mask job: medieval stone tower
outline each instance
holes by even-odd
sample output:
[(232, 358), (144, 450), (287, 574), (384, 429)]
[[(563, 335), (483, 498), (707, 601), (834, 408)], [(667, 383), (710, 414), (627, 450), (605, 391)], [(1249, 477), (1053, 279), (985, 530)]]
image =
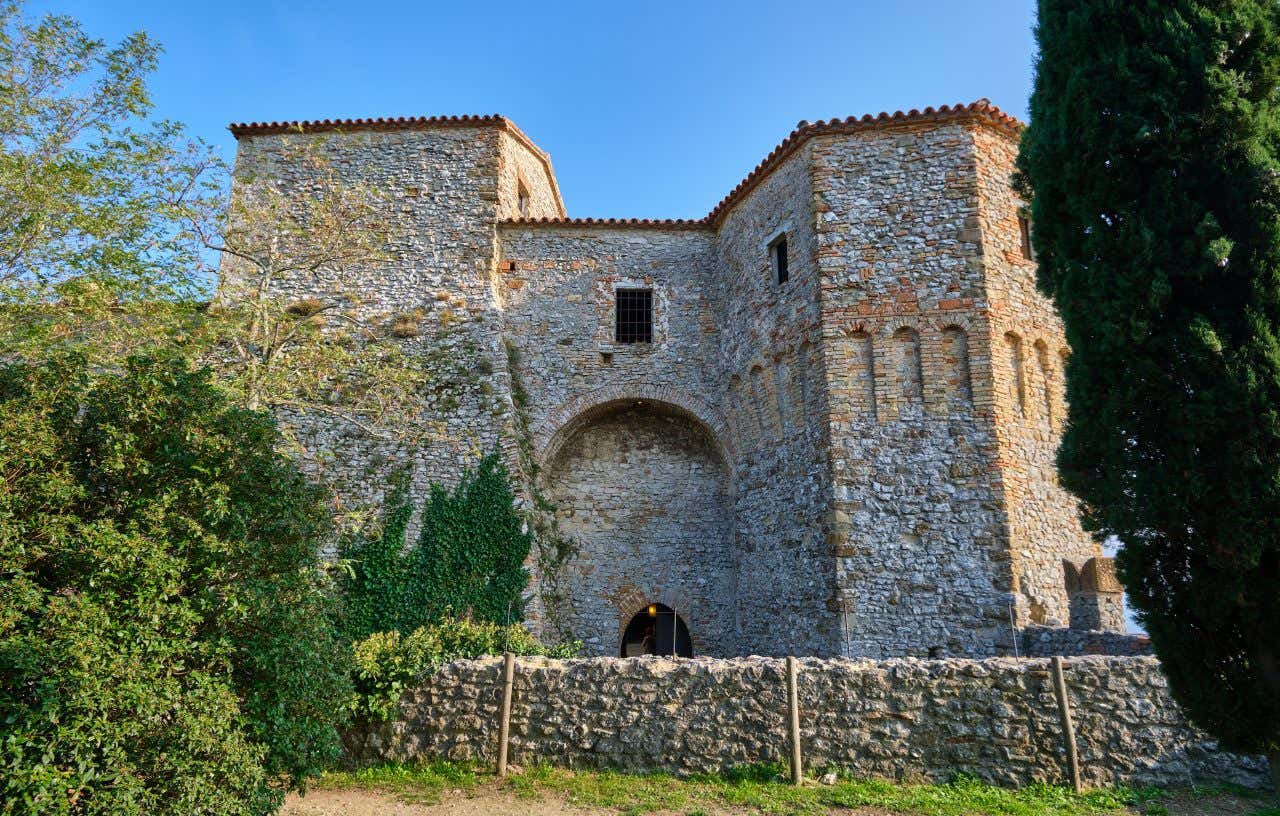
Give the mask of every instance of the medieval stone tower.
[[(239, 144), (238, 168), (266, 169), (287, 184), (306, 185), (305, 171), (280, 159), (289, 140), (318, 140), (343, 175), (386, 192), (388, 219), (403, 228), (391, 263), (369, 269), (359, 284), (370, 314), (419, 314), (421, 331), (403, 341), (436, 375), (421, 407), (437, 441), (407, 452), (320, 422), (304, 431), (306, 446), (339, 477), (352, 501), (376, 501), (386, 486), (379, 469), (411, 460), (418, 495), (433, 481), (450, 482), (481, 453), (498, 448), (519, 480), (545, 542), (532, 560), (531, 624), (583, 639), (592, 654), (619, 654), (648, 614), (668, 617), (677, 648), (699, 654), (987, 655), (1011, 651), (1017, 631), (1033, 623), (1067, 626), (1073, 613), (1088, 628), (1120, 628), (1119, 613), (1079, 578), (1106, 571), (1055, 476), (1054, 453), (1065, 414), (1061, 374), (1068, 354), (1058, 316), (1036, 289), (1026, 225), (1010, 182), (1021, 124), (985, 103), (802, 124), (702, 220), (567, 219), (549, 157), (500, 115), (232, 125)], [(285, 295), (305, 297), (313, 283), (300, 281)]]

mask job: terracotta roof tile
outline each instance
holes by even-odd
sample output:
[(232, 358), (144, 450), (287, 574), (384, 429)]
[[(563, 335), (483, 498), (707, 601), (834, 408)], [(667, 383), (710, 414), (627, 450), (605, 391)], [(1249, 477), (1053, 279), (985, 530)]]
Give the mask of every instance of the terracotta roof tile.
[(1024, 126), (1018, 119), (1004, 112), (984, 98), (968, 104), (944, 105), (937, 108), (930, 106), (923, 110), (913, 109), (906, 113), (901, 111), (841, 119), (821, 120), (812, 123), (803, 121), (778, 145), (723, 199), (713, 208), (705, 219), (715, 224), (763, 178), (811, 137), (821, 135), (847, 133), (892, 126), (971, 119), (985, 122), (1015, 137)]
[[(971, 103), (897, 111), (812, 122), (802, 121), (723, 199), (702, 219), (571, 218), (505, 219), (502, 224), (586, 227), (632, 227), (666, 229), (699, 229), (714, 226), (761, 180), (812, 137), (923, 123), (937, 123), (969, 119), (982, 122), (1015, 137), (1022, 131), (1023, 123), (983, 98)], [(510, 120), (498, 114), (474, 115), (324, 120), (231, 124), (229, 129), (235, 137), (292, 131), (311, 132), (330, 130), (391, 130), (451, 126), (497, 126), (509, 131), (544, 160), (554, 184), (549, 157)]]
[(500, 221), (504, 225), (527, 226), (542, 225), (568, 227), (634, 227), (660, 229), (707, 229), (711, 226), (706, 218), (694, 219), (604, 218), (547, 218), (510, 218)]
[(360, 118), (240, 123), (228, 124), (228, 130), (237, 138), (247, 135), (258, 135), (293, 131), (304, 132), (316, 132), (330, 130), (384, 130), (411, 129), (419, 127), (446, 126), (504, 125), (514, 128), (514, 123), (499, 114), (473, 115)]

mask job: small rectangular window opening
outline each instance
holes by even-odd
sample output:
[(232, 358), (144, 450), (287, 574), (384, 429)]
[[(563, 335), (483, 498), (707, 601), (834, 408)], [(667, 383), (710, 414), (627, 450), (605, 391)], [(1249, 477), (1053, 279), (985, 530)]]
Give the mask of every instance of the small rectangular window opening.
[(770, 246), (770, 251), (775, 283), (780, 285), (786, 283), (789, 279), (788, 250), (785, 235), (775, 240)]
[(1018, 222), (1020, 235), (1021, 251), (1023, 257), (1028, 260), (1034, 260), (1034, 253), (1032, 245), (1029, 220), (1026, 214), (1020, 213), (1018, 216)]
[(522, 180), (517, 182), (517, 197), (518, 211), (521, 217), (527, 218), (529, 216), (530, 204), (530, 193)]
[(616, 341), (620, 343), (651, 343), (653, 336), (653, 316), (652, 289), (617, 289), (616, 294)]

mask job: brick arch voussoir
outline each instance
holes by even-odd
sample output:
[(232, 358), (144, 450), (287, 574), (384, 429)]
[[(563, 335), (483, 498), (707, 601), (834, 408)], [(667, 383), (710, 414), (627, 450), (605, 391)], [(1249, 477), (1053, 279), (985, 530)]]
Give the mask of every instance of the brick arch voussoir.
[(702, 400), (685, 391), (670, 386), (642, 383), (607, 386), (578, 396), (556, 408), (534, 428), (533, 437), (535, 455), (541, 466), (549, 464), (564, 444), (582, 424), (581, 420), (611, 407), (638, 401), (650, 402), (674, 411), (694, 421), (708, 431), (715, 447), (730, 474), (734, 472), (736, 456), (726, 424), (720, 414)]

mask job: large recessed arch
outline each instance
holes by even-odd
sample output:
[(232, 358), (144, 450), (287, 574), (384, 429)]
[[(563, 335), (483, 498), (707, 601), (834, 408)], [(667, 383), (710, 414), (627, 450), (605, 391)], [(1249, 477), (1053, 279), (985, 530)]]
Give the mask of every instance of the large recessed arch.
[(629, 405), (648, 405), (658, 410), (684, 416), (706, 430), (732, 477), (736, 461), (731, 437), (721, 416), (702, 400), (681, 389), (642, 383), (610, 386), (585, 393), (568, 401), (553, 411), (536, 427), (533, 435), (536, 455), (540, 465), (545, 465), (552, 461), (569, 438), (579, 429), (597, 418)]
[(538, 476), (542, 493), (555, 510), (558, 532), (568, 544), (566, 558), (555, 567), (556, 602), (550, 611), (573, 636), (583, 640), (590, 654), (617, 654), (619, 623), (627, 624), (636, 597), (673, 608), (692, 634), (692, 648), (699, 653), (728, 655), (737, 652), (736, 564), (731, 455), (706, 417), (705, 409), (682, 396), (679, 405), (667, 394), (632, 390), (610, 394), (559, 422), (538, 451), (542, 463)]

